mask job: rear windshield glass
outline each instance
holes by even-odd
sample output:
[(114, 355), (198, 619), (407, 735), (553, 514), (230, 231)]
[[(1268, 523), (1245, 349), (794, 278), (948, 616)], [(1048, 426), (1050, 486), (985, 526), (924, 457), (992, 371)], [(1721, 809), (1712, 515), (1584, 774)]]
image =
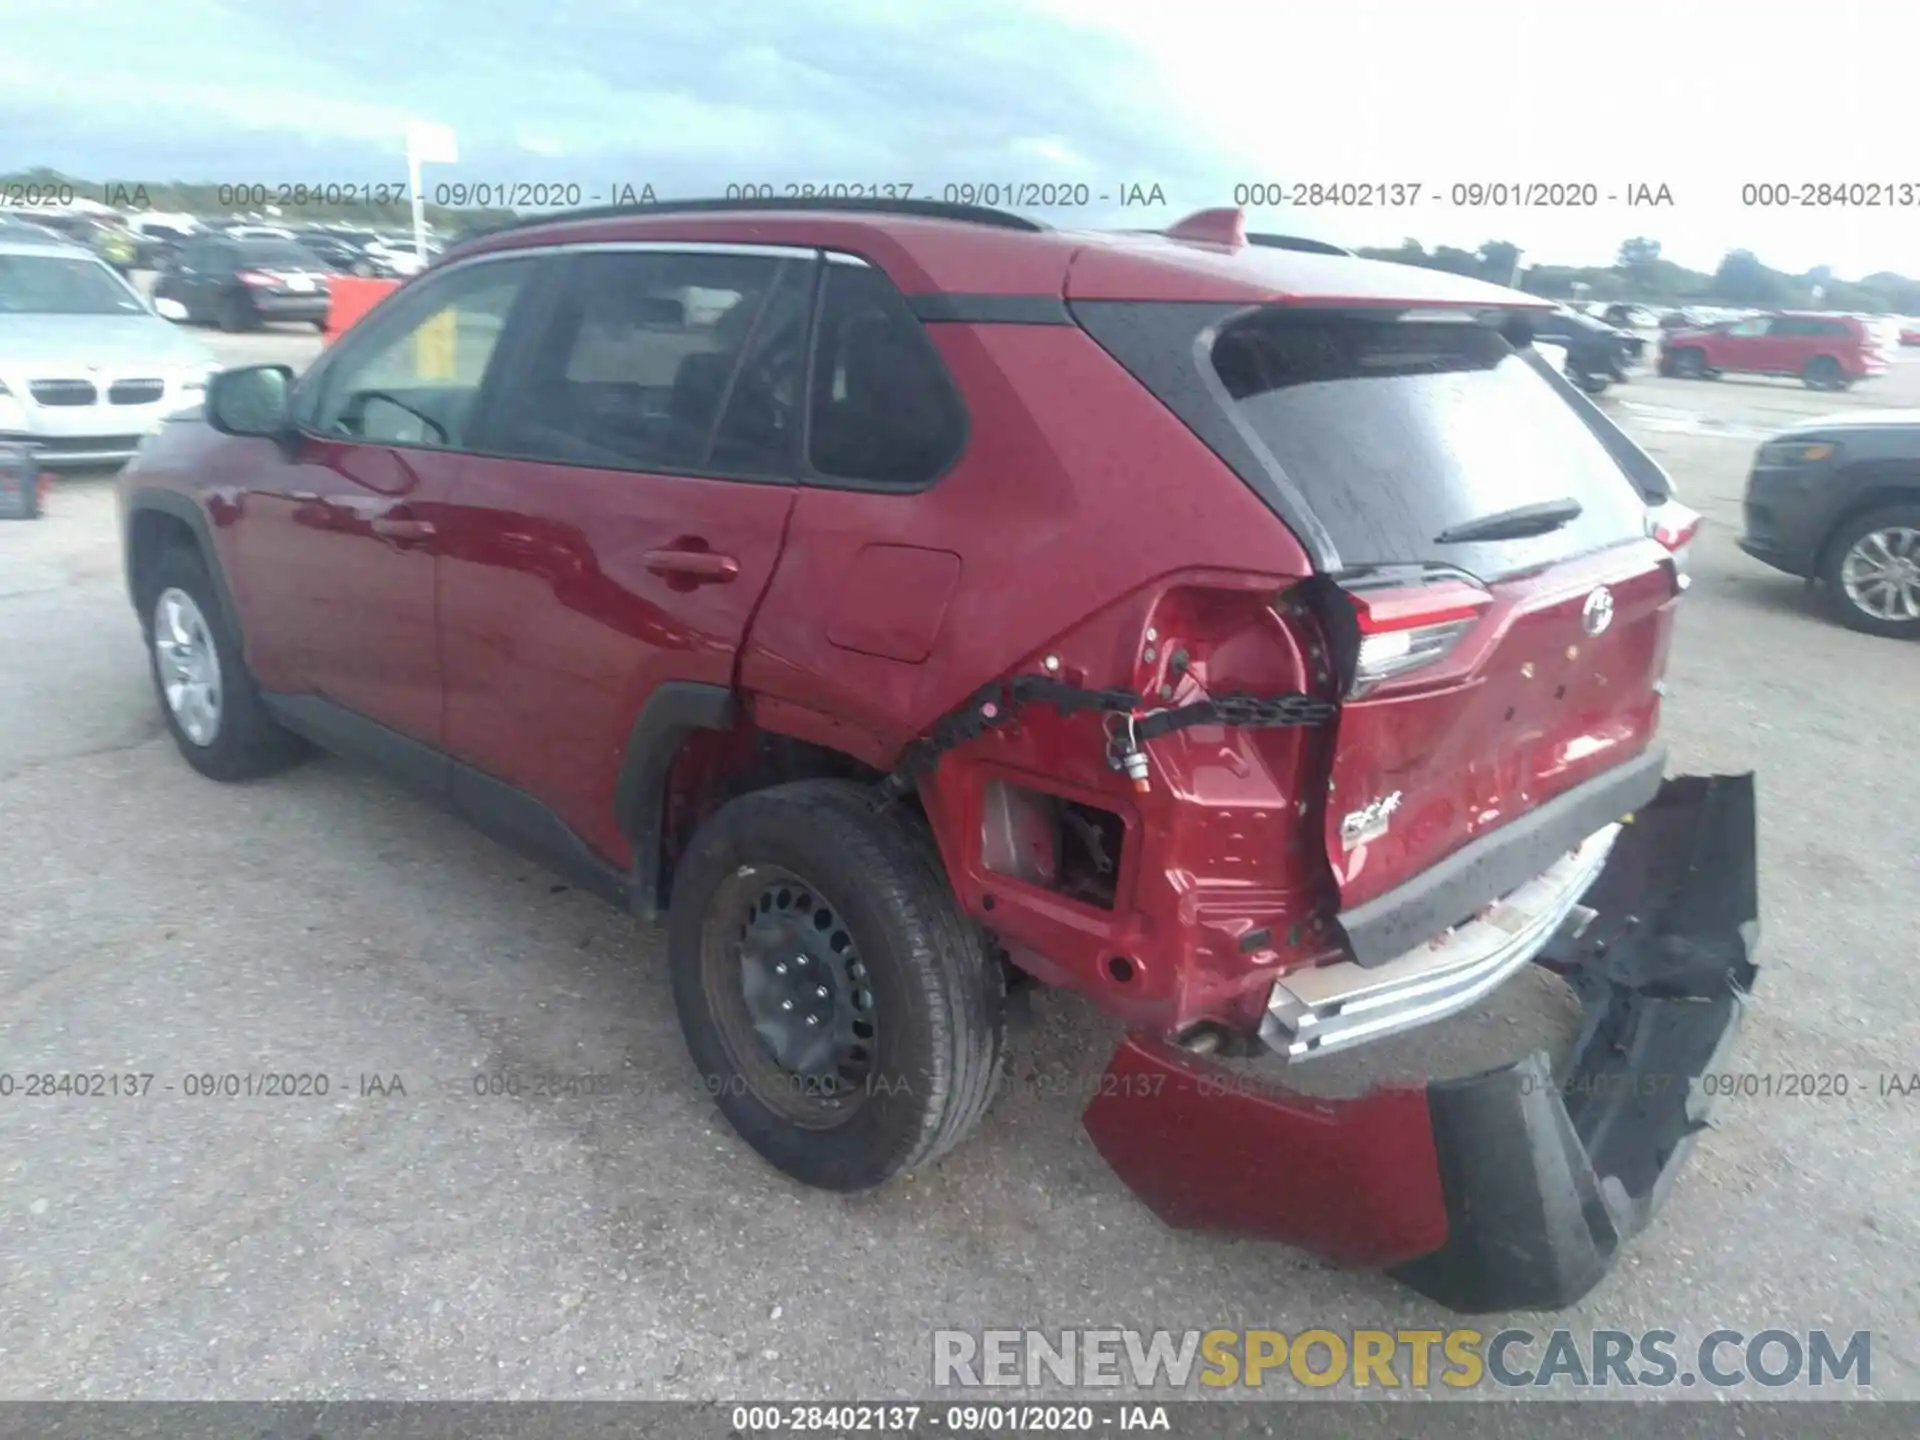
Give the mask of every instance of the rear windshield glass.
[[(1323, 316), (1267, 311), (1224, 329), (1214, 344), (1212, 362), (1249, 436), (1261, 444), (1327, 530), (1345, 569), (1409, 563), (1442, 563), (1488, 579), (1524, 571), (1645, 535), (1645, 508), (1639, 493), (1579, 416), (1493, 328), (1472, 323)], [(1515, 508), (1568, 500), (1577, 502), (1581, 513), (1556, 531), (1528, 538), (1439, 542), (1441, 533)]]
[(244, 240), (239, 243), (239, 259), (245, 264), (294, 268), (313, 268), (316, 259), (312, 253), (293, 241), (271, 240)]

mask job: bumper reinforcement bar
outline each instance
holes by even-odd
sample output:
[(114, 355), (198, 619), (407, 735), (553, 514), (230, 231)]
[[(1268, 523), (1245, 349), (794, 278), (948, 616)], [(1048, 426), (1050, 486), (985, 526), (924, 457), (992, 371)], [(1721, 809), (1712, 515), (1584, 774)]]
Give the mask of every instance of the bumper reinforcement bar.
[(1260, 1035), (1273, 1049), (1296, 1060), (1325, 1054), (1422, 1025), (1472, 1006), (1531, 961), (1570, 920), (1584, 925), (1593, 915), (1577, 903), (1602, 870), (1621, 826), (1606, 826), (1533, 879), (1435, 939), (1377, 967), (1345, 961), (1289, 975), (1274, 984)]

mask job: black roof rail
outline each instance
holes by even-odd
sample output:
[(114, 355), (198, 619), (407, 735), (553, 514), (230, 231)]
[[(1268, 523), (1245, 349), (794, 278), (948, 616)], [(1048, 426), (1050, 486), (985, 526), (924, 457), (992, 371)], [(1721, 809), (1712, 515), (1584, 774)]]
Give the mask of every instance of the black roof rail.
[(1270, 248), (1278, 248), (1302, 252), (1353, 257), (1356, 252), (1331, 242), (1308, 238), (1270, 233), (1250, 233), (1245, 237), (1249, 243)]
[(460, 237), (463, 242), (539, 225), (568, 222), (664, 215), (739, 212), (848, 212), (948, 220), (1024, 232), (1043, 232), (1052, 228), (1041, 221), (988, 207), (921, 199), (854, 196), (853, 197), (699, 198), (573, 209), (522, 217)]

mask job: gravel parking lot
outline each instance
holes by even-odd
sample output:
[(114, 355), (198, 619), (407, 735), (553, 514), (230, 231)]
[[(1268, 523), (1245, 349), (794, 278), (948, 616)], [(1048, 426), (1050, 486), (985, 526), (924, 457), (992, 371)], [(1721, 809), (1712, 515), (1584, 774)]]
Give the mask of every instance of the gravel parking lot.
[[(1289, 1250), (1168, 1232), (1108, 1172), (1078, 1126), (1079, 1102), (1115, 1036), (1087, 1004), (1043, 996), (1018, 1044), (1007, 1090), (979, 1134), (946, 1162), (876, 1196), (845, 1200), (801, 1190), (755, 1158), (696, 1090), (674, 1020), (658, 936), (375, 777), (325, 758), (258, 785), (218, 787), (189, 771), (164, 734), (122, 583), (110, 479), (63, 480), (42, 522), (0, 526), (0, 1071), (150, 1071), (146, 1097), (0, 1101), (0, 1391), (10, 1398), (874, 1397), (929, 1393), (935, 1327), (1445, 1327), (1449, 1317), (1380, 1276), (1331, 1271)], [(1605, 398), (1708, 518), (1669, 678), (1666, 730), (1677, 770), (1759, 772), (1764, 941), (1761, 995), (1740, 1051), (1744, 1070), (1848, 1075), (1848, 1098), (1727, 1100), (1662, 1213), (1609, 1279), (1562, 1323), (1577, 1329), (1872, 1329), (1876, 1392), (1920, 1399), (1920, 1097), (1880, 1096), (1879, 1076), (1920, 1071), (1914, 717), (1920, 702), (1920, 649), (1854, 634), (1825, 620), (1799, 585), (1738, 553), (1739, 500), (1756, 436), (1807, 413), (1920, 403), (1920, 364), (1901, 363), (1888, 378), (1834, 397), (1784, 382), (1639, 379)], [(506, 1069), (618, 1075), (617, 1094), (587, 1098), (480, 1097), (475, 1080)], [(325, 1098), (189, 1098), (190, 1075), (270, 1071), (328, 1075)], [(227, 362), (309, 359), (318, 340), (294, 329), (209, 339)]]

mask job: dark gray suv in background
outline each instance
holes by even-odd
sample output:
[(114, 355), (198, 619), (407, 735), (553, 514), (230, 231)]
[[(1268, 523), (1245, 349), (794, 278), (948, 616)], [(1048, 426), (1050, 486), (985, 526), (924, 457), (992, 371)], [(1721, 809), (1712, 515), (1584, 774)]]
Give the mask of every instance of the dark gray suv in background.
[(1759, 448), (1747, 486), (1741, 549), (1776, 568), (1822, 585), (1831, 613), (1844, 624), (1867, 633), (1898, 638), (1920, 637), (1920, 409), (1865, 412), (1804, 422), (1774, 436)]

